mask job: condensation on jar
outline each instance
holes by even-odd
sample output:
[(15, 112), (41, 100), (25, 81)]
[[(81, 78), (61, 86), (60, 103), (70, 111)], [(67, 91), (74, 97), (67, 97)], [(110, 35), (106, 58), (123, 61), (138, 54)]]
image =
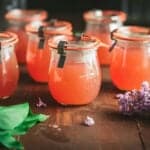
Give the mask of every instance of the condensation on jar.
[(8, 26), (7, 30), (11, 32), (16, 33), (18, 35), (19, 41), (16, 46), (15, 50), (18, 62), (20, 63), (18, 64), (24, 64), (26, 60), (26, 56), (27, 42), (27, 35), (25, 33), (25, 25), (30, 22), (35, 21), (44, 21), (48, 16), (46, 11), (44, 10), (28, 10), (15, 9), (11, 10), (5, 14), (5, 17), (8, 23)]
[(150, 83), (150, 35), (149, 28), (140, 27), (136, 26), (125, 26), (116, 30), (112, 33), (112, 37), (115, 41), (116, 45), (114, 47), (112, 51), (112, 60), (110, 66), (110, 72), (112, 80), (112, 81), (116, 87), (122, 90), (126, 90), (139, 89), (142, 82), (145, 81), (149, 81)]
[(18, 41), (17, 35), (13, 33), (9, 32), (0, 32), (0, 98), (4, 99), (7, 98), (13, 94), (16, 89), (18, 82), (19, 74), (19, 70), (17, 61), (16, 56), (14, 50), (15, 46)]
[(121, 11), (111, 10), (101, 10), (95, 9), (97, 10), (90, 10), (84, 13), (83, 16), (86, 23), (85, 32), (85, 33), (90, 35), (95, 36), (101, 40), (104, 44), (103, 49), (102, 47), (98, 50), (98, 54), (99, 60), (102, 65), (109, 65), (111, 60), (111, 53), (109, 52), (109, 48), (112, 42), (111, 37), (111, 31), (112, 31), (117, 28), (121, 26), (126, 20), (126, 15), (125, 13)]
[(48, 73), (50, 58), (51, 53), (48, 47), (48, 39), (51, 38), (55, 37), (57, 35), (63, 35), (67, 38), (71, 37), (72, 33), (72, 26), (70, 22), (59, 20), (54, 19), (44, 23), (42, 22), (33, 22), (27, 25), (26, 27), (26, 31), (28, 35), (28, 45), (26, 59), (26, 63), (28, 72), (31, 77), (37, 82), (47, 82), (48, 80)]
[(56, 37), (50, 40), (49, 41), (49, 45), (51, 52), (51, 56), (49, 70), (49, 77), (48, 84), (50, 93), (54, 99), (55, 100), (59, 103), (63, 105), (82, 105), (87, 104), (93, 101), (97, 96), (99, 92), (101, 84), (101, 70), (99, 66), (99, 62), (97, 56), (97, 50), (99, 46), (100, 42), (98, 40), (90, 38), (86, 36), (81, 36), (81, 38), (74, 38), (71, 40), (61, 40), (60, 42), (60, 38)]

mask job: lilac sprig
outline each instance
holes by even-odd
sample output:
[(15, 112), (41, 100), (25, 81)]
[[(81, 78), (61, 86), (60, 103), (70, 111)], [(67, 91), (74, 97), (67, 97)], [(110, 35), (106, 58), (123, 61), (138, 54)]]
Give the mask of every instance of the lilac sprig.
[(139, 113), (143, 112), (150, 111), (150, 86), (149, 82), (145, 81), (141, 84), (141, 86), (139, 90), (133, 89), (135, 90), (128, 91), (123, 94), (117, 94), (116, 97), (118, 98), (119, 108), (122, 113), (128, 115), (132, 115), (134, 113)]
[(47, 107), (47, 104), (45, 103), (44, 102), (39, 96), (38, 98), (38, 102), (36, 103), (36, 107)]

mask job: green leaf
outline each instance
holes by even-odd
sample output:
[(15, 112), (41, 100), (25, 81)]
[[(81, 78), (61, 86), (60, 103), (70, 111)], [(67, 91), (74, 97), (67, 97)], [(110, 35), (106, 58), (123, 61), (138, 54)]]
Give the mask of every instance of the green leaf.
[(28, 103), (24, 103), (24, 104), (15, 105), (11, 106), (0, 107), (0, 143), (9, 149), (23, 150), (24, 148), (22, 144), (14, 138), (14, 136), (23, 135), (32, 127), (38, 123), (46, 120), (49, 116), (41, 114), (35, 114), (29, 109), (29, 105)]
[(22, 124), (17, 127), (12, 131), (12, 135), (22, 135), (26, 134), (26, 133), (28, 130), (29, 129), (35, 125), (36, 124), (40, 122), (42, 122), (49, 118), (49, 116), (41, 114), (34, 114), (30, 111), (28, 116), (24, 121)]
[(6, 106), (0, 107), (0, 129), (5, 130), (9, 130), (13, 129), (18, 126), (24, 121), (27, 116), (29, 112), (29, 104), (27, 103), (23, 103), (25, 104), (14, 105), (10, 106)]
[(23, 145), (19, 142), (13, 137), (9, 134), (3, 134), (3, 136), (0, 136), (0, 143), (9, 149), (22, 150), (24, 149)]

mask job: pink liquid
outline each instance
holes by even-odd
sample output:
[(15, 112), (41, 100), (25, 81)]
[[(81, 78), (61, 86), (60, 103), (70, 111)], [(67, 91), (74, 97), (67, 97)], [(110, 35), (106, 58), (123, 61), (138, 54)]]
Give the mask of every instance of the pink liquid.
[(98, 57), (100, 64), (105, 65), (109, 65), (111, 61), (111, 57), (112, 57), (110, 52), (109, 51), (110, 45), (111, 47), (111, 42), (110, 33), (105, 32), (103, 33), (93, 33), (95, 34), (91, 33), (87, 33), (90, 35), (92, 35), (96, 37), (102, 42), (107, 46), (104, 46), (102, 44), (98, 50)]
[(113, 51), (113, 55), (112, 62), (110, 66), (110, 72), (113, 83), (120, 89), (122, 90), (126, 90), (139, 89), (143, 81), (149, 81), (150, 83), (150, 59), (147, 53), (139, 47), (139, 48), (131, 48), (125, 49), (117, 48)]
[(96, 97), (98, 95), (101, 83), (101, 75), (99, 71), (99, 67), (97, 67), (93, 68), (93, 66), (88, 64), (80, 63), (75, 64), (69, 63), (70, 64), (65, 64), (64, 68), (56, 68), (55, 65), (51, 65), (50, 67), (49, 74), (49, 80), (48, 85), (49, 83), (49, 89), (54, 99), (59, 103), (66, 105), (78, 105), (87, 104), (94, 100)]
[(37, 40), (29, 40), (28, 44), (27, 55), (27, 69), (29, 74), (35, 81), (40, 82), (48, 82), (48, 72), (50, 60), (50, 51), (48, 47), (47, 41), (45, 41), (45, 44), (43, 49), (39, 49), (38, 46), (39, 41)]
[(27, 41), (27, 36), (24, 30), (23, 29), (19, 29), (9, 28), (8, 31), (10, 31), (16, 34), (17, 34), (19, 40), (17, 44), (16, 43), (15, 51), (18, 62), (18, 63), (23, 64), (26, 62), (26, 57), (27, 43), (28, 39)]
[(2, 62), (0, 64), (0, 98), (3, 98), (8, 97), (13, 94), (17, 86), (19, 75), (18, 67), (15, 54), (11, 54), (10, 58), (6, 60), (2, 60)]

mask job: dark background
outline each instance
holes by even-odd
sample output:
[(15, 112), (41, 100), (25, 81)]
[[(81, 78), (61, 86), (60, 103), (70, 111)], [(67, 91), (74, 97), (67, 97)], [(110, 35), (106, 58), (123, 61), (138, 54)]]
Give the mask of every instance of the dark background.
[(27, 6), (30, 8), (39, 8), (39, 6), (53, 12), (57, 11), (60, 12), (72, 12), (70, 11), (80, 12), (84, 11), (86, 9), (96, 8), (109, 9), (120, 9), (121, 4), (121, 0), (28, 0), (27, 2)]
[(56, 18), (68, 20), (72, 22), (75, 30), (83, 30), (85, 25), (84, 21), (82, 16), (84, 11), (91, 9), (121, 9), (121, 1), (119, 0), (28, 0), (27, 4), (27, 8), (38, 8), (40, 7), (45, 9), (48, 10), (49, 14), (49, 18)]
[(0, 13), (2, 18), (4, 14), (4, 13), (9, 10), (15, 8), (37, 9), (44, 9), (48, 11), (49, 13), (49, 19), (51, 18), (55, 18), (68, 20), (72, 22), (75, 29), (76, 30), (83, 30), (84, 28), (84, 21), (82, 16), (84, 11), (91, 9), (110, 9), (121, 10), (125, 11), (128, 15), (128, 19), (126, 23), (127, 24), (134, 24), (139, 25), (150, 26), (150, 0), (0, 0)]

